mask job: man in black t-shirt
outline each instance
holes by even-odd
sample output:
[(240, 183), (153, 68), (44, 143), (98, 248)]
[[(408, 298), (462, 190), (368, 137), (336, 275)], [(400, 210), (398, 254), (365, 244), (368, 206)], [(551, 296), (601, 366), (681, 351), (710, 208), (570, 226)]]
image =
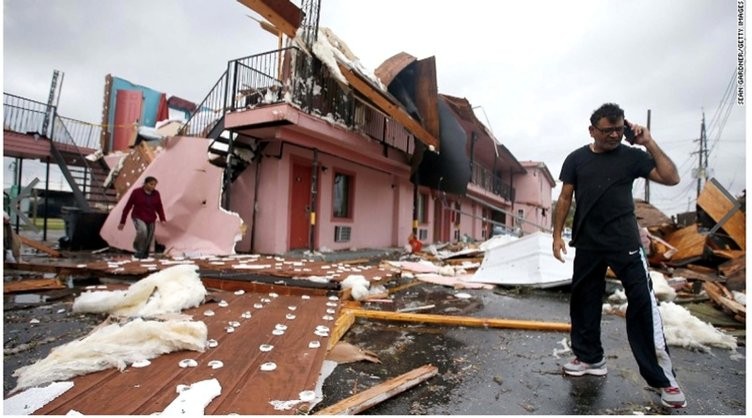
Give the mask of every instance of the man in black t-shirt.
[[(686, 400), (675, 378), (664, 335), (658, 306), (652, 287), (646, 256), (641, 246), (632, 193), (633, 180), (640, 177), (665, 185), (677, 185), (680, 180), (675, 164), (660, 148), (646, 128), (626, 121), (623, 110), (613, 103), (607, 103), (595, 111), (590, 118), (589, 132), (594, 142), (570, 153), (563, 163), (559, 179), (564, 183), (554, 213), (553, 255), (563, 262), (562, 250), (566, 254), (566, 245), (562, 237), (564, 222), (574, 197), (577, 202), (570, 245), (576, 248), (573, 272), (570, 307), (572, 348), (576, 358), (564, 365), (564, 372), (569, 375), (605, 375), (607, 371), (600, 335), (601, 312), (607, 266), (611, 268), (623, 284), (628, 300), (626, 319), (628, 340), (642, 376), (650, 386), (660, 389), (662, 402), (665, 406), (679, 408), (686, 406)], [(645, 147), (646, 151), (621, 143), (626, 131), (631, 143)]]

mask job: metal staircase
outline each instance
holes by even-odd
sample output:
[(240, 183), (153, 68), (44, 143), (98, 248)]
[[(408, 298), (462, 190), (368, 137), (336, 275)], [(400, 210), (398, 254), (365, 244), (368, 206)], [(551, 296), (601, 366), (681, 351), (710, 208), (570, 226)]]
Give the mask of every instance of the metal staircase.
[[(78, 208), (82, 211), (108, 212), (117, 202), (115, 190), (102, 187), (109, 171), (101, 159), (95, 162), (87, 160), (81, 146), (93, 146), (91, 139), (98, 136), (95, 125), (58, 116), (56, 107), (43, 103), (10, 94), (4, 92), (4, 129), (26, 135), (32, 135), (40, 140), (48, 140), (50, 144), (50, 155), (61, 171), (72, 191)], [(75, 132), (88, 132), (77, 139), (72, 137), (69, 124)], [(85, 126), (85, 130), (77, 129)]]

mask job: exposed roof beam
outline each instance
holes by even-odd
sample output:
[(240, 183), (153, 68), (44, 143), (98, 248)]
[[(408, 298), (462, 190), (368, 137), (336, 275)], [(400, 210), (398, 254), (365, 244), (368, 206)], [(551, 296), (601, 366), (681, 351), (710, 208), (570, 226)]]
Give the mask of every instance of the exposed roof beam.
[(415, 120), (380, 89), (374, 86), (360, 74), (342, 63), (338, 62), (340, 70), (349, 84), (356, 90), (364, 95), (389, 116), (399, 122), (412, 133), (420, 141), (438, 151), (440, 146), (438, 139), (426, 130), (420, 123)]
[(291, 38), (295, 38), (297, 30), (302, 22), (303, 14), (301, 10), (291, 2), (286, 0), (236, 0), (262, 16), (283, 33)]

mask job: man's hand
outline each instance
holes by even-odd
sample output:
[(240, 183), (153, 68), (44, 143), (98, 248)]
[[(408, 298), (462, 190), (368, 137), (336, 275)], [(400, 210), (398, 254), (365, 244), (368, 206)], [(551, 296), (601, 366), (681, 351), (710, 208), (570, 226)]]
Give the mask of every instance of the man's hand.
[(634, 144), (644, 146), (653, 140), (652, 136), (650, 132), (647, 128), (637, 124), (626, 122), (632, 129), (634, 133), (635, 137)]
[(566, 245), (564, 239), (561, 237), (554, 237), (553, 244), (552, 248), (554, 257), (561, 261), (564, 264), (565, 260), (561, 254), (562, 250), (564, 254), (567, 254)]
[(117, 229), (119, 230), (123, 230), (125, 225), (126, 224), (122, 224), (122, 223), (118, 225)]

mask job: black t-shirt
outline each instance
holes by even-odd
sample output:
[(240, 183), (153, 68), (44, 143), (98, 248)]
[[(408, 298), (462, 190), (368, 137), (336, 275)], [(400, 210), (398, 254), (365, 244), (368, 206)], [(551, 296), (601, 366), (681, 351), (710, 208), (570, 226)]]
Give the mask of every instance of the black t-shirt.
[(613, 251), (637, 248), (640, 244), (639, 230), (634, 211), (634, 202), (632, 192), (633, 183), (636, 178), (647, 177), (655, 166), (655, 162), (647, 152), (620, 144), (615, 150), (598, 154), (591, 150), (589, 145), (580, 148), (569, 154), (563, 163), (559, 179), (574, 186), (576, 206), (573, 227), (571, 246), (589, 250), (602, 250)]

